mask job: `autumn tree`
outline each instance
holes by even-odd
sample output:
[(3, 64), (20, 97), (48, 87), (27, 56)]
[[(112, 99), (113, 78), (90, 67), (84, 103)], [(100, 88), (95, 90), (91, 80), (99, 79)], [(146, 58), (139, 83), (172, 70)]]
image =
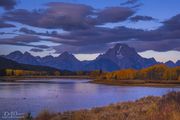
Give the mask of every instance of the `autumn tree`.
[(97, 70), (90, 72), (90, 77), (97, 78), (95, 77), (99, 77), (102, 73), (102, 70)]
[(101, 74), (100, 78), (104, 79), (119, 80), (132, 80), (136, 79), (143, 80), (178, 80), (180, 75), (180, 67), (170, 68), (163, 64), (160, 64), (156, 65), (146, 68), (139, 70), (128, 69), (122, 70)]

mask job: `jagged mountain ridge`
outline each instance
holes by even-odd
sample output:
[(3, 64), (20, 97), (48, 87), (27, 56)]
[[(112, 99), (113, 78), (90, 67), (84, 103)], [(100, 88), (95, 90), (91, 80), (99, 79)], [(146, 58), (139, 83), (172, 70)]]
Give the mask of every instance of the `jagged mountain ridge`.
[(62, 53), (62, 54), (57, 57), (50, 56), (42, 57), (36, 57), (27, 52), (24, 53), (24, 54), (19, 51), (14, 51), (16, 52), (13, 52), (5, 56), (2, 57), (4, 57), (11, 60), (15, 61), (19, 63), (34, 65), (37, 65), (48, 66), (63, 70), (67, 70), (76, 71), (81, 69), (81, 62), (75, 57), (73, 56), (75, 55), (70, 54), (67, 52)]
[(20, 63), (27, 64), (36, 65), (40, 65), (38, 61), (37, 62), (37, 58), (31, 55), (30, 53), (26, 52), (24, 54), (19, 51), (14, 51), (16, 52), (13, 52), (5, 56), (2, 57), (4, 57), (17, 62)]
[(151, 66), (158, 63), (154, 58), (147, 59), (142, 57), (136, 52), (134, 48), (132, 48), (125, 44), (116, 44), (112, 49), (111, 47), (108, 51), (103, 54), (98, 56), (95, 60), (83, 62), (84, 61), (79, 61), (75, 56), (67, 52), (65, 52), (60, 55), (56, 57), (51, 56), (41, 57), (35, 57), (30, 54), (31, 53), (25, 52), (24, 54), (18, 51), (13, 52), (8, 55), (2, 56), (4, 57), (15, 61), (20, 63), (36, 65), (43, 65), (52, 67), (57, 68), (62, 70), (66, 70), (77, 71), (83, 70), (87, 71), (96, 70), (112, 71), (120, 69), (124, 69), (128, 68), (139, 69)]
[(112, 61), (118, 65), (119, 67), (119, 69), (123, 69), (130, 68), (139, 69), (147, 67), (158, 63), (156, 61), (154, 58), (152, 58), (149, 59), (141, 57), (135, 50), (136, 49), (132, 48), (125, 44), (116, 44), (113, 48), (109, 49), (106, 53), (97, 57), (97, 61), (99, 59), (108, 59)]
[(178, 61), (174, 63), (173, 61), (168, 61), (164, 63), (169, 67), (173, 67), (180, 66), (180, 60), (178, 60)]

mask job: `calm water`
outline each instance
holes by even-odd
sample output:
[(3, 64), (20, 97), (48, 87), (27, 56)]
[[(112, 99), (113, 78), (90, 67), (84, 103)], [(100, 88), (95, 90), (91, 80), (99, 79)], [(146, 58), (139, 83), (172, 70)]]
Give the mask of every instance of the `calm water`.
[(13, 83), (0, 83), (0, 114), (6, 111), (16, 111), (19, 113), (31, 112), (34, 116), (35, 115), (44, 109), (56, 112), (81, 109), (107, 105), (113, 103), (124, 101), (135, 100), (142, 97), (152, 95), (156, 96), (160, 96), (168, 92), (173, 91), (180, 91), (180, 88), (166, 88), (144, 87), (130, 87), (124, 86), (126, 87), (112, 86), (100, 85), (88, 83), (88, 80), (83, 80), (61, 79), (53, 79), (51, 80), (39, 80), (38, 83), (34, 83), (33, 81)]

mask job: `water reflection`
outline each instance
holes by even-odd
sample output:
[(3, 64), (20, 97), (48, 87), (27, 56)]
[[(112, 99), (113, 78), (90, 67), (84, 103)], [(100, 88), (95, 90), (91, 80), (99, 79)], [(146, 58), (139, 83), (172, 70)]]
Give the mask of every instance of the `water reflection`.
[(30, 112), (34, 115), (40, 111), (46, 109), (57, 112), (69, 110), (72, 110), (88, 108), (107, 105), (116, 102), (124, 101), (135, 100), (142, 97), (151, 95), (160, 96), (168, 92), (173, 90), (180, 91), (180, 88), (166, 88), (144, 87), (135, 87), (121, 86), (123, 87), (116, 86), (112, 86), (100, 85), (88, 83), (88, 80), (82, 80), (64, 79), (58, 80), (60, 79), (53, 79), (51, 80), (38, 80), (23, 81), (16, 83), (0, 83), (0, 114), (5, 111), (17, 111), (21, 113), (24, 112)]

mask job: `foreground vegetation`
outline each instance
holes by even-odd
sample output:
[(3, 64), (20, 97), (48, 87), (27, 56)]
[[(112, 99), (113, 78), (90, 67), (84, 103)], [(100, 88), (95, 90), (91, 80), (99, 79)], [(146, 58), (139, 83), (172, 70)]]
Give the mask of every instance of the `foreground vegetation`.
[(140, 86), (155, 87), (169, 87), (180, 86), (180, 81), (178, 80), (168, 80), (170, 81), (166, 80), (115, 80), (117, 81), (111, 80), (96, 80), (92, 81), (92, 83), (99, 84), (111, 85), (118, 86)]
[(22, 119), (23, 120), (27, 120), (31, 119), (36, 120), (180, 120), (180, 92), (172, 92), (160, 97), (155, 97), (151, 96), (142, 98), (133, 102), (127, 102), (114, 104), (104, 107), (94, 108), (90, 110), (83, 110), (75, 111), (60, 113), (51, 113), (47, 111), (44, 111), (40, 113), (37, 117), (33, 118), (29, 114)]

